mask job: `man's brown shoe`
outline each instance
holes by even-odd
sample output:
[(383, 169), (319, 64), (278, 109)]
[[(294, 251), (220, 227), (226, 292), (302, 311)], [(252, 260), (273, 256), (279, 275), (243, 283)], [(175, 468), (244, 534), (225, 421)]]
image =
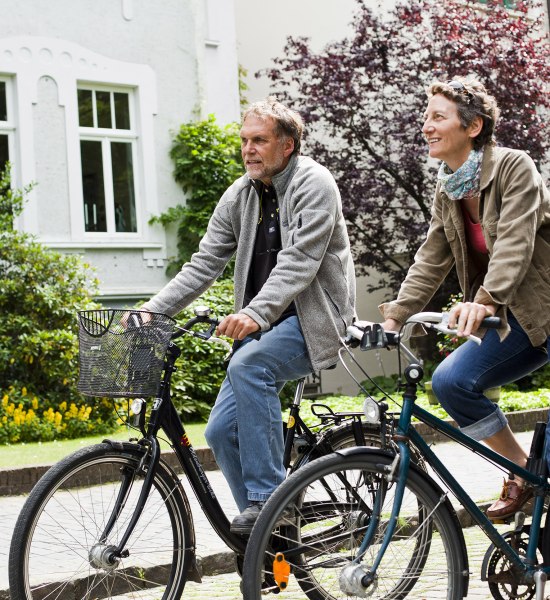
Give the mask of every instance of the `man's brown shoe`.
[(533, 495), (532, 489), (519, 486), (515, 481), (511, 480), (505, 481), (501, 493), (500, 498), (497, 500), (488, 508), (486, 513), (489, 519), (503, 519), (514, 516)]

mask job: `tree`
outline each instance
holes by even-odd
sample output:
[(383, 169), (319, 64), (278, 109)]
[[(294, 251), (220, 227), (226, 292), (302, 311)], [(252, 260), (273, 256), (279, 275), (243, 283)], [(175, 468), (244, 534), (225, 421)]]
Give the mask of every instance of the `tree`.
[(312, 52), (305, 38), (289, 38), (282, 58), (275, 59), (275, 67), (266, 71), (279, 95), (300, 112), (308, 124), (307, 151), (332, 171), (340, 187), (358, 274), (378, 275), (367, 291), (386, 288), (394, 295), (427, 228), (435, 181), (434, 164), (428, 164), (426, 146), (421, 133), (422, 117), (426, 103), (425, 89), (433, 79), (446, 80), (472, 74), (479, 76), (499, 102), (503, 116), (497, 134), (500, 144), (527, 150), (539, 165), (547, 158), (549, 143), (546, 126), (550, 99), (544, 91), (550, 68), (550, 53), (541, 20), (528, 16), (527, 4), (519, 1), (512, 12), (491, 0), (484, 7), (474, 0), (440, 2), (436, 0), (410, 0), (397, 5), (395, 9), (383, 17), (374, 13), (362, 0), (358, 0), (351, 37), (330, 44), (317, 54)]

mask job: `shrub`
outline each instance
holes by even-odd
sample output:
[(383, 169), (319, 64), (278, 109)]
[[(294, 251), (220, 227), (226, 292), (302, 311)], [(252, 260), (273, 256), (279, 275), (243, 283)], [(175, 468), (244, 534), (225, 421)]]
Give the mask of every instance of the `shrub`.
[[(172, 380), (173, 399), (176, 407), (183, 418), (189, 420), (206, 419), (215, 401), (220, 386), (225, 376), (225, 369), (224, 358), (226, 351), (221, 345), (207, 342), (190, 336), (184, 336), (177, 342), (182, 351), (179, 361), (180, 368), (174, 373)], [(198, 305), (208, 305), (212, 310), (212, 315), (221, 318), (233, 311), (233, 281), (228, 279), (224, 279), (217, 282), (196, 301), (178, 315), (177, 321), (181, 326), (194, 315), (193, 308)]]
[(0, 177), (0, 312), (3, 316), (0, 320), (0, 419), (2, 426), (1, 442), (26, 441), (79, 435), (83, 432), (103, 431), (114, 426), (116, 418), (111, 408), (99, 403), (88, 407), (76, 389), (78, 352), (75, 313), (77, 309), (93, 308), (92, 294), (96, 291), (97, 282), (93, 277), (88, 266), (77, 256), (60, 254), (44, 247), (31, 235), (14, 229), (14, 219), (22, 212), (25, 196), (29, 189), (11, 190), (9, 166)]

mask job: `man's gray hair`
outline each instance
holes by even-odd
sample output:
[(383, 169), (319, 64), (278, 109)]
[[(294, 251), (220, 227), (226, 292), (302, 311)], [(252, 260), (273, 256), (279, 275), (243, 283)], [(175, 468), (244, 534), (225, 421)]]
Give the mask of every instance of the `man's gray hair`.
[(280, 102), (273, 96), (270, 96), (264, 100), (253, 103), (246, 110), (243, 115), (242, 122), (244, 122), (248, 116), (253, 115), (261, 119), (269, 117), (274, 118), (276, 125), (276, 133), (279, 138), (286, 137), (292, 138), (294, 142), (294, 149), (292, 154), (299, 154), (300, 150), (303, 131), (303, 121), (299, 113), (287, 107)]

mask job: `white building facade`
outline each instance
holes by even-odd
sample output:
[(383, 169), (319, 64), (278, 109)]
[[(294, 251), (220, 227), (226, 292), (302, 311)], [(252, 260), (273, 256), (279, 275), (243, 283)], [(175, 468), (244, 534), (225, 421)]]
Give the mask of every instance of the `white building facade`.
[(18, 187), (36, 183), (17, 227), (36, 235), (41, 242), (60, 251), (80, 253), (96, 269), (100, 284), (100, 299), (106, 304), (131, 304), (156, 292), (167, 280), (165, 273), (166, 260), (173, 252), (174, 242), (160, 225), (149, 225), (149, 219), (185, 199), (173, 176), (173, 164), (169, 156), (172, 139), (182, 123), (214, 113), (221, 124), (239, 119), (238, 69), (232, 0), (163, 0), (162, 4), (141, 0), (19, 0), (0, 0), (0, 169), (8, 159), (12, 165), (13, 184)]

